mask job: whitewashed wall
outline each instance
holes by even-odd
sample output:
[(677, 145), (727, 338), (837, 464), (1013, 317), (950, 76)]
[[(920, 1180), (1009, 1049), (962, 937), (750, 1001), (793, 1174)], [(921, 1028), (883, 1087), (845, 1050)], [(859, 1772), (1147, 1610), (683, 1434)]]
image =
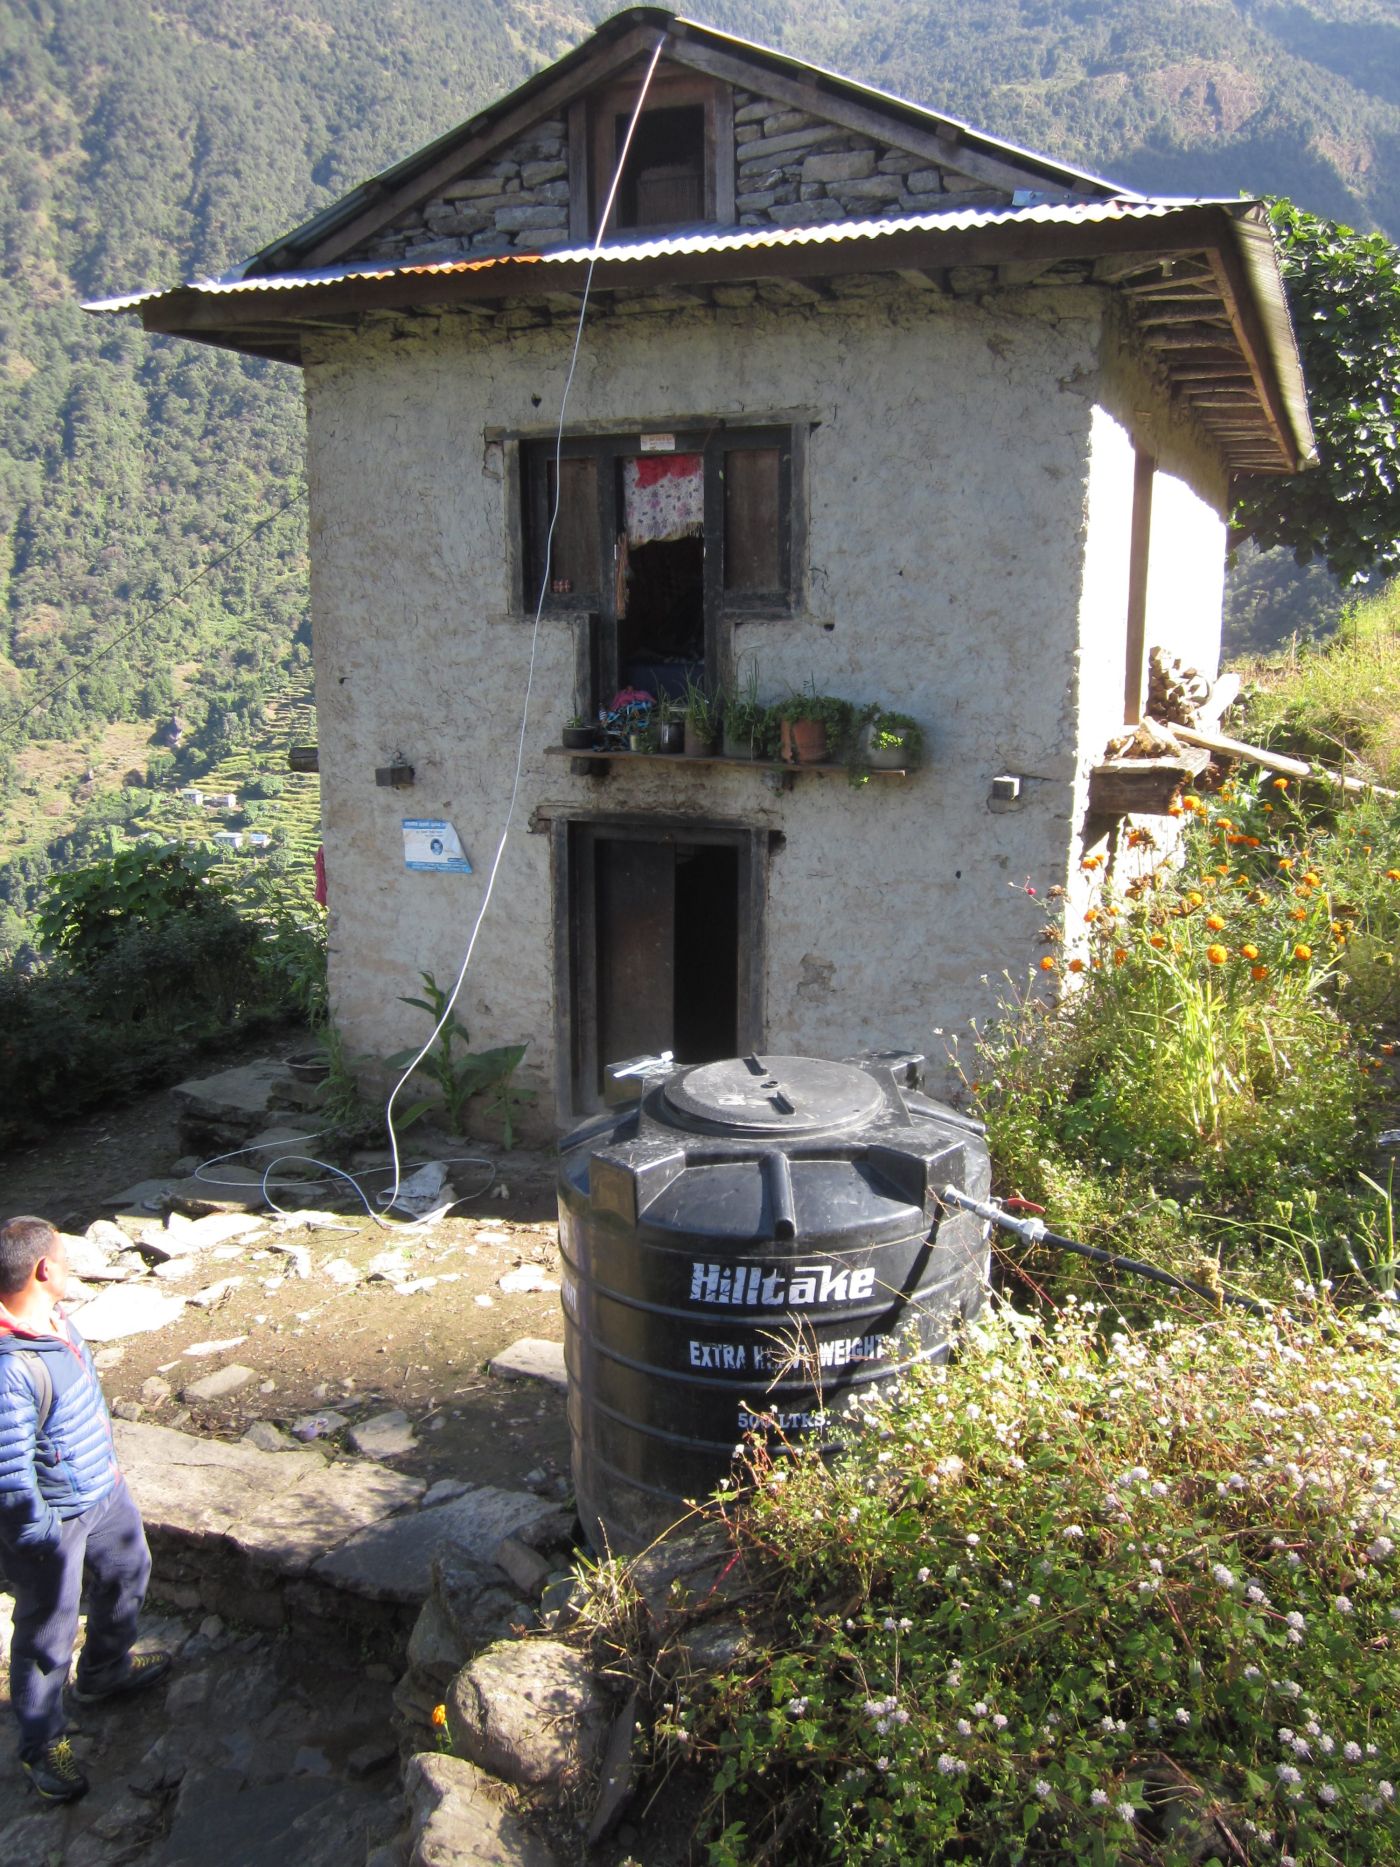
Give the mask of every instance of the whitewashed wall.
[[(894, 704), (926, 725), (926, 768), (906, 785), (807, 775), (779, 796), (753, 771), (622, 764), (599, 786), (543, 755), (573, 704), (571, 625), (547, 620), (540, 632), (520, 805), (462, 1003), (474, 1042), (531, 1040), (528, 1073), (548, 1111), (554, 1025), (549, 846), (530, 816), (649, 811), (783, 829), (768, 881), (767, 1047), (830, 1054), (910, 1044), (941, 1055), (942, 1038), (992, 1009), (1004, 970), (1021, 980), (1039, 953), (1040, 906), (1024, 892), (1073, 879), (1087, 761), (1120, 718), (1127, 531), (1121, 508), (1125, 400), (1139, 392), (1105, 328), (1101, 295), (1087, 291), (1009, 295), (977, 306), (916, 293), (813, 310), (658, 313), (590, 322), (570, 403), (569, 425), (656, 429), (711, 415), (753, 423), (800, 410), (810, 419), (808, 601), (800, 617), (739, 628), (737, 652), (758, 655), (765, 698), (805, 686)], [(428, 967), (443, 981), (455, 975), (507, 805), (531, 630), (511, 606), (509, 559), (516, 524), (508, 450), (491, 433), (552, 431), (573, 331), (562, 327), (475, 334), (450, 321), (332, 342), (307, 369), (313, 613), (335, 1011), (351, 1053), (382, 1056), (427, 1031), (424, 1019), (396, 1002)], [(472, 877), (404, 872), (399, 824), (404, 815), (451, 818), (478, 870)], [(398, 751), (417, 769), (413, 790), (376, 789), (373, 774)], [(1003, 813), (987, 808), (994, 774), (1023, 776), (1023, 804)], [(1196, 493), (1161, 508), (1206, 548)], [(1153, 616), (1176, 602), (1165, 540), (1160, 580), (1154, 553)]]

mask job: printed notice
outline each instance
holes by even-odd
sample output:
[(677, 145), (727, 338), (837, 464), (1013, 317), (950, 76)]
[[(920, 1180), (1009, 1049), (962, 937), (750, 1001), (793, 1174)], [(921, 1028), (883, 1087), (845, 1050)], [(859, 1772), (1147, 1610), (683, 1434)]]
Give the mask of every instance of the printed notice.
[(472, 865), (466, 855), (453, 825), (447, 820), (425, 819), (403, 819), (402, 824), (405, 866), (407, 870), (472, 873)]

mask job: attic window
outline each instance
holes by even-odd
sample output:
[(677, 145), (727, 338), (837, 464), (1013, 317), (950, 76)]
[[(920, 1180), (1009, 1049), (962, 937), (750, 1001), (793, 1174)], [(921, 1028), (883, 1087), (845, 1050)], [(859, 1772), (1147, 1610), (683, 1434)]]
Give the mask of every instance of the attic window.
[[(612, 233), (733, 223), (734, 166), (732, 96), (726, 87), (694, 74), (674, 72), (656, 77), (636, 126), (621, 178), (608, 231)], [(637, 102), (638, 83), (619, 83), (577, 106), (571, 121), (571, 162), (577, 162), (586, 139), (591, 202), (590, 224), (573, 226), (575, 238), (591, 237), (600, 217)]]
[[(698, 105), (648, 109), (640, 117), (619, 191), (616, 223), (619, 228), (669, 227), (704, 219), (705, 175), (705, 107)], [(626, 135), (628, 117), (619, 115), (615, 124), (617, 150), (619, 154)]]

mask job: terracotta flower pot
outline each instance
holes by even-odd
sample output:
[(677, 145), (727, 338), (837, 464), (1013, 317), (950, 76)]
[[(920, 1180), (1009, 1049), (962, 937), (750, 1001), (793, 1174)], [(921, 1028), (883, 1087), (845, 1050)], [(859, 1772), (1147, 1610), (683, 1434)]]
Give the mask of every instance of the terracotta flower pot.
[(828, 738), (825, 723), (818, 719), (785, 719), (781, 720), (781, 754), (783, 762), (793, 764), (821, 763), (826, 759), (828, 751)]

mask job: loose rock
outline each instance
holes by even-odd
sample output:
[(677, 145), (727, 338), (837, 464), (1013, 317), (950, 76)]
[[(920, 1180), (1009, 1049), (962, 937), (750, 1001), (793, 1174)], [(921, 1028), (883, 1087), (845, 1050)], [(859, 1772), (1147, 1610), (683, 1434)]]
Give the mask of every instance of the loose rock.
[(351, 1445), (365, 1456), (378, 1459), (400, 1456), (413, 1450), (418, 1442), (406, 1415), (401, 1410), (390, 1410), (374, 1416), (353, 1429), (349, 1436)]
[(555, 1867), (555, 1856), (504, 1804), (504, 1792), (486, 1773), (461, 1759), (424, 1751), (410, 1758), (405, 1777), (405, 1790), (410, 1809), (411, 1841), (410, 1867)]
[(82, 1319), (82, 1333), (89, 1342), (108, 1342), (162, 1328), (177, 1318), (185, 1307), (183, 1298), (166, 1294), (153, 1286), (139, 1285), (111, 1285), (84, 1307)]
[(182, 1397), (187, 1401), (214, 1401), (236, 1392), (255, 1378), (255, 1371), (241, 1364), (230, 1363), (185, 1388)]
[(517, 1785), (561, 1787), (594, 1761), (609, 1723), (609, 1709), (585, 1654), (553, 1640), (503, 1641), (480, 1654), (454, 1679), (446, 1700), (448, 1723), (457, 1750), (504, 1781)]
[(562, 1343), (536, 1338), (521, 1338), (493, 1358), (489, 1364), (490, 1373), (505, 1379), (539, 1379), (562, 1390), (567, 1390), (567, 1374)]

